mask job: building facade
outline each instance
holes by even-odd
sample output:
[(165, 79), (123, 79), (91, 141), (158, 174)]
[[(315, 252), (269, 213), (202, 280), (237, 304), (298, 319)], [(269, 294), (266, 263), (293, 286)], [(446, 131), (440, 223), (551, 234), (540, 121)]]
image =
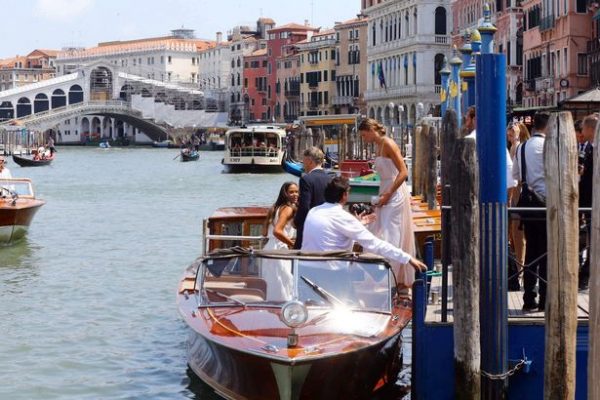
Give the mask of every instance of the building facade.
[(281, 26), (275, 27), (267, 31), (268, 35), (267, 47), (268, 61), (267, 68), (268, 82), (267, 93), (268, 105), (267, 116), (269, 120), (274, 119), (281, 121), (283, 118), (283, 99), (276, 93), (277, 87), (277, 63), (286, 52), (288, 47), (305, 39), (314, 33), (320, 30), (309, 26), (306, 20), (304, 25), (293, 23), (286, 24)]
[(252, 54), (257, 50), (266, 48), (266, 31), (276, 24), (271, 18), (259, 18), (254, 30), (247, 26), (237, 26), (232, 29), (228, 36), (231, 52), (229, 85), (229, 109), (230, 119), (231, 123), (240, 124), (249, 120), (249, 106), (251, 102), (247, 91), (243, 84), (245, 80), (244, 74), (245, 70), (245, 64), (244, 59)]
[(182, 29), (173, 31), (171, 36), (122, 41), (116, 41), (100, 43), (95, 47), (85, 49), (79, 48), (72, 48), (59, 52), (56, 59), (57, 75), (67, 74), (85, 65), (98, 61), (102, 61), (119, 67), (120, 71), (145, 78), (165, 82), (169, 82), (197, 88), (199, 81), (198, 75), (199, 53), (204, 50), (214, 47), (216, 43), (212, 41), (195, 39), (191, 30)]
[(296, 44), (297, 51), (300, 57), (300, 115), (304, 116), (325, 115), (334, 114), (332, 100), (336, 87), (336, 78), (335, 74), (336, 60), (336, 35), (335, 30), (331, 29), (314, 34), (309, 38)]
[(212, 46), (198, 52), (198, 86), (200, 90), (204, 92), (205, 97), (210, 100), (206, 106), (208, 110), (218, 109), (220, 111), (228, 110), (229, 102), (229, 77), (231, 69), (231, 58), (230, 43), (222, 41), (222, 33), (217, 31), (215, 46)]
[(332, 102), (335, 114), (359, 113), (366, 115), (367, 111), (366, 102), (364, 96), (367, 80), (367, 36), (368, 20), (366, 16), (360, 14), (358, 18), (335, 24), (336, 40), (337, 41), (335, 67), (336, 73), (335, 80), (336, 86)]
[(269, 113), (268, 96), (267, 98), (268, 86), (268, 79), (267, 66), (268, 62), (267, 49), (263, 48), (254, 51), (251, 55), (244, 57), (244, 73), (243, 77), (244, 101), (247, 101), (248, 117), (248, 122), (256, 122), (271, 121), (271, 116)]
[(444, 56), (448, 56), (450, 52), (452, 24), (450, 0), (437, 1), (395, 0), (384, 1), (378, 0), (363, 0), (361, 12), (368, 16), (368, 43), (367, 88), (365, 94), (369, 116), (375, 118), (389, 126), (412, 127), (420, 117), (428, 113), (435, 113), (440, 104), (441, 78), (439, 72), (442, 67)]
[(592, 15), (585, 0), (578, 0), (570, 2), (557, 2), (549, 0), (524, 0), (522, 5), (525, 16), (525, 26), (523, 36), (524, 41), (523, 48), (525, 92), (523, 98), (523, 105), (527, 107), (556, 106), (562, 101), (585, 91), (590, 87), (590, 78), (588, 56), (590, 49), (589, 44), (592, 40)]
[(26, 55), (0, 60), (0, 91), (7, 90), (30, 84), (55, 77), (56, 73), (55, 66), (55, 62), (58, 51), (54, 50), (43, 50), (37, 49)]
[(281, 56), (276, 63), (276, 73), (277, 77), (276, 86), (276, 93), (275, 116), (277, 122), (292, 122), (297, 119), (300, 114), (300, 57), (295, 45), (285, 45)]
[[(494, 52), (506, 54), (507, 64), (507, 108), (521, 106), (524, 91), (523, 78), (523, 30), (524, 18), (520, 0), (504, 0), (491, 4), (492, 22), (498, 29), (494, 36)], [(453, 44), (460, 48), (464, 43), (463, 37), (468, 30), (476, 29), (483, 16), (483, 3), (479, 0), (457, 0), (452, 5), (453, 27)]]

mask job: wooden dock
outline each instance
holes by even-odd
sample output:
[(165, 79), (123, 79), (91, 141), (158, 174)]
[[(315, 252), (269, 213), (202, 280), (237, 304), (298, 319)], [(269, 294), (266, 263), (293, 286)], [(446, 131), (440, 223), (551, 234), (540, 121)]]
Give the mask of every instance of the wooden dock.
[[(525, 312), (522, 310), (523, 304), (523, 291), (513, 291), (508, 293), (508, 313), (509, 323), (514, 323), (525, 322), (529, 324), (544, 324), (545, 318), (544, 312)], [(426, 323), (442, 323), (441, 308), (441, 298), (437, 303), (432, 303), (432, 292), (442, 293), (441, 287), (442, 283), (441, 276), (432, 277), (425, 320)], [(577, 303), (578, 307), (577, 314), (578, 320), (588, 320), (589, 314), (589, 296), (588, 291), (578, 293)], [(453, 323), (453, 305), (452, 300), (453, 294), (451, 266), (449, 267), (448, 282), (448, 307), (447, 324)]]

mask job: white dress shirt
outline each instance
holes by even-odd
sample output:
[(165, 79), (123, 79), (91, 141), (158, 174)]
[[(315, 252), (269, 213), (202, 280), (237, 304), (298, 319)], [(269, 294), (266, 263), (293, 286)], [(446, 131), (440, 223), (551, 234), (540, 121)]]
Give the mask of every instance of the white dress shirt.
[(521, 149), (524, 143), (528, 143), (525, 148), (526, 170), (527, 185), (532, 190), (545, 198), (546, 197), (545, 176), (543, 151), (544, 147), (545, 137), (535, 133), (532, 137), (525, 142), (519, 145), (516, 151), (515, 158), (512, 170), (512, 175), (514, 179), (522, 181), (521, 172)]
[(334, 251), (344, 250), (351, 251), (355, 240), (366, 250), (402, 264), (408, 263), (411, 258), (409, 254), (387, 242), (377, 238), (356, 218), (348, 212), (338, 203), (333, 204), (327, 202), (319, 206), (312, 208), (308, 214), (304, 225), (302, 246), (300, 250), (309, 251)]
[[(518, 182), (514, 179), (512, 175), (513, 165), (513, 161), (507, 148), (506, 153), (506, 161), (507, 169), (506, 167), (507, 183), (507, 189), (509, 189), (516, 186)], [(472, 130), (467, 136), (464, 137), (467, 138), (472, 139), (476, 141), (477, 137), (476, 134), (476, 130)]]

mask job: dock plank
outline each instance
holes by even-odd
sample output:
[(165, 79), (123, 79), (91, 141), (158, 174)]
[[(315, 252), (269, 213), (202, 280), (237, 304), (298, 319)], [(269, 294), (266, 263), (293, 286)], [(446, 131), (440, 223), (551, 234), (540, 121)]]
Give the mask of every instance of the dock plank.
[[(508, 292), (507, 301), (509, 322), (527, 322), (544, 323), (545, 315), (544, 311), (527, 312), (523, 312), (522, 308), (523, 304), (523, 291)], [(432, 297), (430, 293), (428, 300), (425, 323), (441, 323), (441, 299), (435, 304), (431, 303)], [(589, 317), (589, 295), (588, 291), (578, 292), (578, 311), (577, 316), (579, 320), (587, 320)], [(453, 323), (452, 311), (453, 307), (452, 302), (452, 272), (450, 267), (448, 278), (449, 291), (448, 312), (448, 323)], [(442, 280), (441, 276), (436, 276), (431, 279), (430, 292), (436, 290), (441, 294), (441, 286)]]

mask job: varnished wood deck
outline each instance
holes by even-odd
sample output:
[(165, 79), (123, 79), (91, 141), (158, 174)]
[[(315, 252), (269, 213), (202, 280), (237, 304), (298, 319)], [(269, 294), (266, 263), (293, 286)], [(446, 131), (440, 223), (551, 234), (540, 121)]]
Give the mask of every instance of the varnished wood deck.
[[(508, 310), (509, 322), (513, 322), (544, 323), (544, 312), (523, 312), (522, 308), (523, 304), (523, 290), (516, 292), (508, 292)], [(429, 293), (425, 323), (441, 323), (441, 307), (442, 279), (440, 275), (439, 277), (432, 277), (431, 285), (431, 289)], [(579, 320), (588, 320), (589, 316), (589, 296), (588, 291), (578, 292), (578, 306), (577, 315)], [(453, 322), (452, 310), (453, 306), (452, 299), (453, 294), (452, 279), (452, 273), (450, 270), (448, 278), (448, 314), (447, 323)], [(432, 303), (432, 297), (431, 292), (438, 291), (440, 295), (440, 300), (435, 304)]]

